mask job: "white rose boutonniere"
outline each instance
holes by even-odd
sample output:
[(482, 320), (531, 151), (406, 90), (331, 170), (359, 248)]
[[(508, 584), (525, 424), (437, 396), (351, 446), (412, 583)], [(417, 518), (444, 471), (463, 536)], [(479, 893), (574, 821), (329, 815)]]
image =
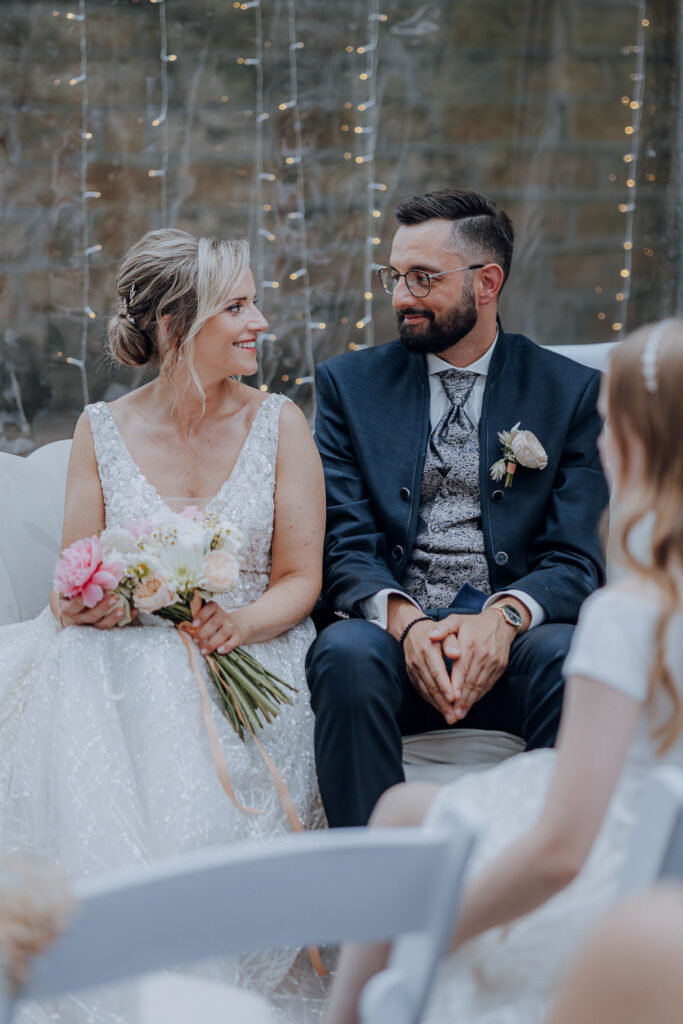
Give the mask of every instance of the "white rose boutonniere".
[(546, 468), (548, 460), (546, 451), (536, 436), (531, 431), (519, 429), (521, 420), (511, 430), (499, 432), (498, 436), (502, 447), (502, 457), (491, 466), (490, 474), (493, 480), (499, 481), (504, 478), (506, 487), (511, 486), (516, 468), (518, 464), (528, 468), (541, 470)]

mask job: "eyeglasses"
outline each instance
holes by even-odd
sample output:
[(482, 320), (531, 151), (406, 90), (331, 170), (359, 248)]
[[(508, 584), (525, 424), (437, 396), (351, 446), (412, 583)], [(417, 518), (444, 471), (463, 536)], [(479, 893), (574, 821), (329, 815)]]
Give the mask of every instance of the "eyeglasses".
[(393, 269), (385, 267), (378, 269), (377, 273), (382, 287), (389, 295), (393, 295), (400, 278), (404, 278), (407, 288), (415, 298), (425, 297), (430, 293), (433, 279), (442, 277), (457, 272), (482, 268), (486, 264), (475, 264), (447, 271), (431, 274), (423, 271), (413, 270), (401, 275)]

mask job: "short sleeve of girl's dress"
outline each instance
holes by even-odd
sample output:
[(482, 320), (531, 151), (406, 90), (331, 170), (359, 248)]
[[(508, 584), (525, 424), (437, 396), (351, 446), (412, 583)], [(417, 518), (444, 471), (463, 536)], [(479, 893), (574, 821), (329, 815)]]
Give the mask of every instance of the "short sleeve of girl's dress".
[(603, 683), (639, 701), (646, 700), (648, 678), (654, 653), (654, 639), (659, 610), (654, 596), (648, 596), (614, 586), (609, 586), (590, 596), (583, 604), (572, 642), (563, 669), (563, 677), (582, 676)]

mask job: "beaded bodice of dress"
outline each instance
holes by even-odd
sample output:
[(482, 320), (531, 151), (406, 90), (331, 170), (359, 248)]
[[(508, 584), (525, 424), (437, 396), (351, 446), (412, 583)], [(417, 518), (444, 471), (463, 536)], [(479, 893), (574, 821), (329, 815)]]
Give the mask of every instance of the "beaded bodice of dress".
[[(241, 569), (237, 585), (229, 594), (219, 596), (219, 603), (228, 610), (255, 600), (267, 588), (270, 576), (274, 505), (275, 472), (279, 434), (279, 418), (282, 405), (290, 399), (272, 393), (260, 406), (230, 476), (204, 508), (228, 519), (243, 532), (244, 544), (241, 554)], [(124, 443), (115, 421), (106, 404), (102, 402), (87, 406), (104, 499), (106, 527), (122, 526), (131, 520), (168, 513), (169, 509), (162, 497), (141, 472)]]

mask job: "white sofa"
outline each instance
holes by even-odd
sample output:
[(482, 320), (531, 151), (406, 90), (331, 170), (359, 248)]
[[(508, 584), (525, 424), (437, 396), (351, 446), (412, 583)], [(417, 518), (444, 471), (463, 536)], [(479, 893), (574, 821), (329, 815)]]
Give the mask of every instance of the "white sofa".
[[(32, 618), (44, 608), (52, 583), (52, 576), (59, 553), (63, 516), (66, 470), (70, 447), (69, 439), (50, 443), (25, 457), (0, 452), (0, 625)], [(483, 732), (464, 728), (455, 732), (447, 730), (405, 738), (404, 761), (407, 777), (443, 782), (462, 771), (483, 768), (523, 749), (521, 739), (506, 733)], [(590, 345), (554, 347), (558, 351), (587, 365), (604, 370), (612, 343)]]

